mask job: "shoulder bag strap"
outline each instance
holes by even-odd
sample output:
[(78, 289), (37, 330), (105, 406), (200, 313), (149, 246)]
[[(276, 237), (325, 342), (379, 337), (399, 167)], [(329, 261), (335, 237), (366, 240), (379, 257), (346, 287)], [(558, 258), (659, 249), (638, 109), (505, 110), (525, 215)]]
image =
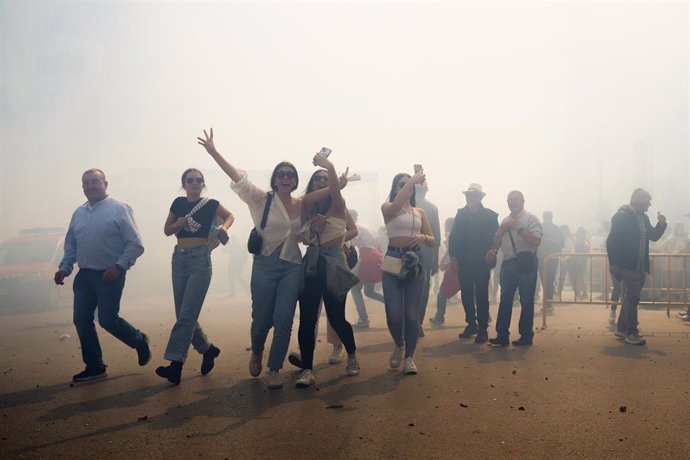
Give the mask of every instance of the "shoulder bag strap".
[(263, 214), (261, 222), (260, 227), (262, 230), (265, 228), (267, 219), (272, 201), (273, 197), (273, 192), (268, 192), (267, 195), (268, 195), (263, 212)]

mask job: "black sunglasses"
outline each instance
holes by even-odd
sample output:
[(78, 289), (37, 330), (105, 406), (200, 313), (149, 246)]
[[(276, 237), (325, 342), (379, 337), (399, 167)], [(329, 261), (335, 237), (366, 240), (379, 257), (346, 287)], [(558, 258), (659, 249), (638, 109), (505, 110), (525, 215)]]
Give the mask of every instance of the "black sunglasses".
[(277, 171), (275, 175), (278, 179), (282, 179), (286, 178), (290, 179), (294, 179), (296, 176), (295, 172), (291, 171)]
[(328, 181), (328, 176), (322, 175), (317, 175), (313, 177), (313, 181), (316, 182), (324, 182)]
[(191, 184), (195, 182), (199, 184), (204, 183), (204, 179), (202, 178), (195, 178), (189, 177), (184, 181), (188, 184)]

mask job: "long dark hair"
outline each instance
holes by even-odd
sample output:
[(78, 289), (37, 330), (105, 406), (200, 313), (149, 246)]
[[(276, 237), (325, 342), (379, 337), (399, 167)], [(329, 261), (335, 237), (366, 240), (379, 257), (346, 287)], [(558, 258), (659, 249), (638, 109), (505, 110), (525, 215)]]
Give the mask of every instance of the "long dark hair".
[[(324, 172), (328, 173), (328, 171), (324, 169), (317, 169), (312, 175), (309, 180), (305, 194), (308, 194), (314, 191), (314, 177), (318, 174)], [(317, 202), (314, 204), (315, 212), (320, 213), (325, 213), (329, 210), (332, 203), (332, 198), (329, 194), (325, 201), (324, 209), (320, 209), (319, 203)]]
[(298, 186), (299, 182), (299, 178), (297, 170), (293, 164), (287, 161), (282, 161), (276, 165), (271, 176), (270, 181), (270, 186), (273, 191), (277, 192), (278, 188), (275, 184), (276, 180), (276, 175), (278, 171), (281, 167), (288, 167), (294, 171), (296, 181), (295, 185), (292, 190), (293, 192)]
[[(391, 187), (389, 195), (389, 202), (393, 202), (399, 190), (398, 185), (401, 178), (406, 177), (409, 179), (411, 179), (410, 175), (406, 173), (398, 173), (394, 178)], [(414, 208), (416, 205), (415, 188), (413, 187), (411, 196), (410, 197), (410, 205)]]

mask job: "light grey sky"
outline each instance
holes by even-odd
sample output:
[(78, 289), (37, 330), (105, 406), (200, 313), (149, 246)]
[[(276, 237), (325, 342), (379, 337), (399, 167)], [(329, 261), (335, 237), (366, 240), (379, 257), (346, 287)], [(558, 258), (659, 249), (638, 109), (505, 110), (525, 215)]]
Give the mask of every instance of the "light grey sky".
[[(246, 209), (228, 189), (227, 182), (194, 139), (205, 128), (214, 126), (218, 148), (239, 168), (267, 172), (285, 158), (299, 166), (304, 186), (312, 169), (309, 159), (323, 145), (331, 147), (336, 168), (379, 174), (376, 189), (354, 183), (345, 193), (350, 205), (360, 208), (360, 220), (380, 226), (378, 206), (385, 198), (395, 172), (412, 172), (412, 163), (423, 163), (430, 185), (429, 199), (439, 205), (443, 219), (465, 204), (460, 192), (471, 182), (480, 182), (488, 194), (485, 203), (504, 216), (506, 192), (516, 188), (526, 193), (526, 207), (537, 214), (552, 208), (556, 222), (596, 229), (640, 185), (654, 193), (651, 213), (661, 210), (674, 222), (690, 211), (688, 2), (592, 2), (522, 3), (349, 2), (275, 3), (205, 2), (1, 1), (0, 9), (1, 210), (5, 223), (0, 229), (2, 240), (29, 226), (66, 226), (73, 209), (85, 200), (80, 190), (80, 172), (94, 165), (107, 171), (112, 195), (132, 204), (148, 245), (163, 241), (161, 227), (171, 201), (179, 192), (179, 174), (188, 166), (200, 167), (209, 176), (209, 191), (238, 215), (238, 228), (248, 229)], [(264, 185), (268, 177), (258, 174), (254, 181)]]

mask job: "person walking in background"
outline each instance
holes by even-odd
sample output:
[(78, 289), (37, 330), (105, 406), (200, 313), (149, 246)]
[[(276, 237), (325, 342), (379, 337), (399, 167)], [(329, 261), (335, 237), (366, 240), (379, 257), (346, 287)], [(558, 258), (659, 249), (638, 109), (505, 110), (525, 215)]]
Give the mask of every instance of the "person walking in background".
[(54, 277), (54, 282), (59, 285), (64, 284), (64, 278), (71, 275), (75, 261), (80, 267), (73, 284), (74, 298), (74, 311), (73, 318), (80, 341), (82, 358), (86, 367), (84, 371), (73, 376), (73, 382), (83, 382), (107, 377), (106, 366), (103, 361), (102, 351), (94, 323), (94, 315), (97, 308), (99, 324), (108, 332), (137, 352), (139, 366), (144, 366), (150, 361), (151, 355), (148, 336), (135, 328), (119, 315), (122, 292), (125, 284), (126, 273), (135, 263), (144, 250), (131, 207), (107, 195), (108, 182), (103, 170), (92, 168), (82, 174), (82, 188), (88, 201), (73, 212), (65, 239), (64, 256)]
[(268, 361), (269, 370), (267, 381), (268, 389), (277, 389), (284, 386), (280, 375), (288, 349), (296, 306), (302, 283), (302, 257), (298, 244), (305, 230), (302, 223), (301, 198), (291, 196), (300, 181), (294, 164), (285, 161), (278, 163), (273, 170), (270, 180), (271, 192), (266, 192), (249, 181), (246, 172), (237, 169), (223, 158), (214, 145), (212, 128), (210, 134), (204, 133), (204, 138), (198, 138), (199, 142), (233, 182), (230, 187), (248, 206), (257, 234), (261, 237), (259, 250), (254, 256), (251, 281), (252, 308), (250, 374), (258, 378), (263, 368), (262, 361), (266, 338), (270, 329), (274, 330)]
[(353, 268), (353, 273), (359, 277), (360, 281), (351, 291), (353, 300), (355, 304), (359, 318), (357, 322), (353, 327), (362, 328), (368, 328), (370, 323), (362, 292), (369, 298), (380, 302), (384, 302), (384, 296), (375, 290), (376, 283), (381, 282), (381, 264), (383, 255), (380, 250), (376, 236), (367, 226), (359, 222), (357, 213), (354, 209), (350, 209), (350, 215), (356, 224), (357, 232), (357, 236), (352, 240), (359, 253), (358, 264)]
[(535, 253), (540, 243), (543, 233), (541, 224), (536, 216), (524, 209), (524, 195), (519, 191), (511, 191), (507, 197), (507, 203), (511, 213), (503, 220), (496, 233), (493, 240), (494, 252), (499, 246), (504, 256), (501, 268), (500, 277), (501, 294), (496, 328), (497, 336), (489, 340), (490, 345), (497, 347), (504, 347), (509, 345), (509, 330), (511, 322), (513, 298), (519, 289), (521, 309), (519, 324), (520, 339), (511, 342), (516, 346), (528, 346), (533, 344), (534, 296), (538, 266), (538, 260)]
[(432, 325), (439, 326), (443, 325), (445, 321), (445, 316), (448, 300), (457, 294), (460, 290), (458, 275), (450, 261), (450, 256), (448, 252), (448, 239), (453, 226), (454, 218), (447, 218), (444, 223), (444, 232), (445, 240), (442, 244), (441, 249), (442, 254), (439, 264), (439, 268), (443, 273), (443, 280), (437, 294), (437, 309), (436, 314), (428, 320)]
[(621, 206), (611, 219), (611, 230), (606, 245), (611, 276), (621, 282), (622, 288), (622, 303), (614, 335), (628, 344), (635, 345), (644, 345), (647, 341), (639, 335), (638, 324), (638, 307), (641, 291), (650, 268), (649, 253), (649, 241), (659, 241), (667, 226), (666, 219), (662, 213), (657, 214), (657, 224), (653, 227), (646, 213), (651, 204), (652, 195), (641, 187), (633, 191), (629, 205)]
[[(559, 227), (553, 223), (553, 211), (545, 211), (543, 214), (543, 237), (539, 246), (537, 253), (539, 260), (540, 273), (545, 274), (541, 279), (545, 291), (544, 306), (548, 311), (553, 310), (553, 304), (549, 303), (548, 300), (553, 300), (556, 275), (559, 267), (559, 258), (554, 258), (546, 259), (551, 255), (562, 251), (565, 245), (564, 237)], [(549, 261), (545, 264), (545, 260)]]
[(423, 324), (429, 297), (431, 284), (431, 278), (438, 272), (439, 266), (439, 252), (441, 237), (439, 215), (437, 206), (426, 199), (426, 195), (428, 191), (428, 185), (426, 181), (415, 186), (415, 192), (417, 207), (423, 209), (428, 219), (435, 242), (433, 246), (421, 245), (422, 256), (422, 260), (424, 271), (424, 281), (423, 288), (421, 293), (419, 311), (419, 336), (424, 337)]
[(156, 368), (156, 374), (174, 384), (180, 384), (182, 369), (191, 343), (196, 351), (203, 355), (201, 370), (202, 375), (208, 374), (214, 367), (215, 359), (220, 353), (220, 349), (210, 343), (206, 335), (197, 322), (212, 277), (212, 268), (208, 238), (216, 218), (223, 221), (218, 227), (217, 238), (227, 240), (227, 230), (234, 221), (233, 215), (216, 200), (200, 196), (206, 186), (204, 176), (198, 169), (190, 168), (182, 174), (181, 183), (187, 196), (175, 198), (171, 206), (164, 227), (164, 235), (169, 236), (175, 235), (177, 239), (172, 258), (172, 279), (176, 321), (172, 329), (164, 357), (171, 364)]
[(458, 210), (449, 239), (449, 252), (453, 268), (458, 274), (462, 300), (467, 325), (458, 337), (464, 339), (476, 336), (475, 343), (486, 343), (488, 339), (489, 303), (489, 287), (490, 271), (495, 262), (496, 252), (493, 248), (493, 238), (498, 228), (498, 214), (494, 211), (483, 206), (481, 202), (485, 195), (480, 184), (471, 183), (465, 192), (466, 206)]
[[(575, 273), (575, 261), (573, 255), (569, 256), (563, 257), (560, 269), (558, 284), (558, 296), (562, 298), (562, 294), (566, 277), (567, 276), (575, 295), (577, 291)], [(561, 225), (560, 229), (564, 239), (564, 246), (563, 251), (564, 253), (573, 254), (575, 250), (574, 240), (568, 225)]]
[(390, 263), (390, 269), (384, 260), (382, 280), (388, 329), (396, 345), (389, 359), (390, 368), (398, 368), (403, 360), (403, 346), (404, 348), (404, 360), (403, 373), (408, 374), (417, 374), (417, 368), (413, 359), (419, 333), (419, 307), (424, 281), (420, 245), (425, 244), (432, 248), (435, 244), (434, 237), (424, 210), (415, 206), (415, 185), (423, 183), (426, 178), (421, 171), (412, 176), (404, 173), (397, 174), (393, 180), (388, 198), (381, 208), (389, 240), (386, 258)]

